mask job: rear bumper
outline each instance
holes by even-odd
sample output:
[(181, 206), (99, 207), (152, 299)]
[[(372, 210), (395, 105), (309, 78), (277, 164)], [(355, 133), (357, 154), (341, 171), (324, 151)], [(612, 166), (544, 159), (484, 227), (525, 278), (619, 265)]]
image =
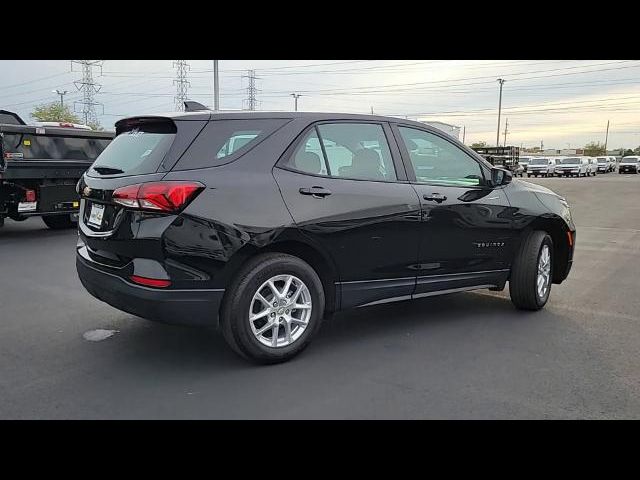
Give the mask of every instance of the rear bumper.
[(120, 276), (104, 271), (98, 266), (87, 260), (77, 253), (76, 258), (76, 268), (81, 282), (87, 291), (98, 299), (122, 311), (150, 320), (172, 324), (202, 326), (218, 326), (218, 314), (224, 293), (223, 289), (178, 290), (150, 288), (130, 283)]

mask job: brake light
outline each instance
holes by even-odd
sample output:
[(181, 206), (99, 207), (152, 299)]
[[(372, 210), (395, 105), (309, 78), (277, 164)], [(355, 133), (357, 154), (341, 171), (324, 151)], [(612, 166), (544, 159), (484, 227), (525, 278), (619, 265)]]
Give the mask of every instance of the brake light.
[(36, 200), (36, 191), (31, 189), (27, 189), (26, 191), (25, 189), (25, 201), (28, 202), (35, 202)]
[(129, 278), (134, 282), (141, 285), (154, 287), (159, 288), (165, 288), (171, 285), (171, 283), (169, 280), (148, 278), (135, 275), (133, 275)]
[(166, 212), (174, 212), (183, 209), (198, 193), (204, 189), (204, 185), (197, 182), (175, 181), (164, 181), (139, 184), (122, 187), (115, 190), (112, 195), (112, 200), (117, 203), (126, 207), (132, 208)]

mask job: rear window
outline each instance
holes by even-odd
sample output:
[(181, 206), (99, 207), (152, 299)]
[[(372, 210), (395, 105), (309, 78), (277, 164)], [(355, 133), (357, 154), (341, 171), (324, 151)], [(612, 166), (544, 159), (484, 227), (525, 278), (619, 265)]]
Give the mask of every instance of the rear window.
[(226, 164), (238, 158), (289, 121), (288, 119), (241, 119), (239, 120), (210, 120), (206, 126), (176, 165), (172, 170), (184, 170), (211, 167)]
[(92, 173), (97, 173), (101, 175), (120, 174), (132, 175), (153, 173), (157, 171), (160, 164), (169, 150), (176, 136), (176, 126), (171, 120), (161, 120), (159, 121), (146, 121), (132, 122), (117, 126), (117, 136), (99, 156), (91, 167)]

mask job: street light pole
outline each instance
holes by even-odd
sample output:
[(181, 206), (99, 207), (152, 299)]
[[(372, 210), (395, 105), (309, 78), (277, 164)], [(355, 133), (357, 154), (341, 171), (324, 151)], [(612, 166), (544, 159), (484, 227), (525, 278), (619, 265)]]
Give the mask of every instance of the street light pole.
[(607, 122), (606, 133), (604, 149), (604, 155), (607, 155), (607, 145), (608, 141), (609, 123), (609, 119)]
[(63, 97), (69, 92), (67, 91), (61, 91), (57, 89), (55, 90), (53, 90), (52, 93), (55, 93), (60, 96), (60, 104), (61, 108), (64, 108), (64, 104)]
[(500, 128), (501, 120), (501, 107), (502, 93), (503, 85), (505, 81), (505, 80), (500, 78), (496, 80), (498, 81), (500, 86), (499, 89), (499, 99), (498, 118), (497, 135), (496, 142), (496, 146), (499, 147)]
[(218, 60), (214, 60), (214, 66), (213, 64), (214, 70), (214, 105), (214, 111), (218, 111), (219, 109), (219, 83)]
[(293, 93), (290, 95), (294, 97), (295, 105), (295, 110), (297, 113), (298, 109), (298, 99), (303, 95), (299, 94)]

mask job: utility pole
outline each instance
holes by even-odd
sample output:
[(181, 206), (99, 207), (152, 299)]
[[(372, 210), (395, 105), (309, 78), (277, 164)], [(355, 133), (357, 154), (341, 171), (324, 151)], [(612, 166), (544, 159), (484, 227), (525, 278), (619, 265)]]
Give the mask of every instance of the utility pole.
[(177, 60), (172, 63), (175, 69), (176, 67), (176, 77), (173, 82), (176, 87), (176, 93), (174, 97), (176, 111), (184, 111), (184, 103), (187, 99), (187, 90), (191, 83), (187, 79), (187, 72), (190, 68), (186, 60)]
[(93, 67), (99, 68), (102, 74), (102, 60), (71, 60), (71, 69), (73, 72), (73, 65), (77, 64), (81, 66), (82, 75), (82, 79), (74, 82), (77, 89), (83, 93), (83, 99), (75, 103), (82, 105), (82, 113), (85, 126), (91, 123), (98, 124), (95, 106), (102, 106), (102, 104), (95, 101), (95, 95), (101, 90), (101, 85), (96, 83), (93, 78)]
[(303, 95), (299, 94), (293, 93), (290, 95), (294, 98), (295, 108), (294, 106), (296, 113), (298, 110), (298, 99)]
[(504, 145), (502, 146), (506, 147), (506, 140), (508, 132), (508, 119), (507, 117), (506, 121), (504, 133)]
[(248, 70), (246, 76), (242, 76), (248, 78), (249, 82), (247, 89), (247, 99), (245, 99), (247, 109), (251, 111), (256, 110), (257, 102), (256, 95), (258, 91), (256, 87), (255, 80), (259, 78), (255, 74), (255, 70)]
[(463, 145), (465, 143), (466, 127), (467, 126), (463, 126), (463, 136), (462, 141)]
[(60, 96), (60, 105), (62, 110), (64, 108), (64, 104), (63, 97), (69, 92), (65, 90), (63, 91), (61, 91), (57, 89), (55, 90), (53, 90), (52, 93), (55, 93)]
[(503, 85), (505, 81), (505, 80), (500, 78), (496, 80), (498, 81), (500, 86), (499, 89), (499, 101), (498, 116), (497, 137), (496, 142), (496, 146), (499, 147), (500, 126), (501, 118), (501, 109), (502, 93)]
[(213, 78), (214, 84), (213, 83), (214, 92), (214, 97), (213, 101), (214, 107), (214, 111), (219, 111), (219, 79), (218, 60), (213, 60), (214, 80)]
[(608, 139), (609, 123), (609, 119), (607, 122), (606, 133), (604, 149), (604, 155), (607, 155), (607, 147)]
[(542, 141), (541, 139), (540, 146), (541, 144), (540, 149), (541, 153), (544, 149), (543, 139)]

